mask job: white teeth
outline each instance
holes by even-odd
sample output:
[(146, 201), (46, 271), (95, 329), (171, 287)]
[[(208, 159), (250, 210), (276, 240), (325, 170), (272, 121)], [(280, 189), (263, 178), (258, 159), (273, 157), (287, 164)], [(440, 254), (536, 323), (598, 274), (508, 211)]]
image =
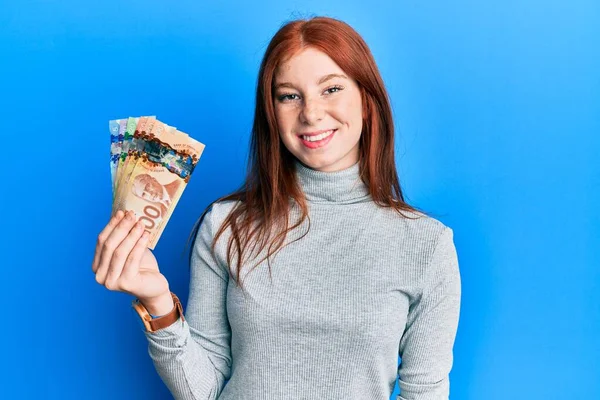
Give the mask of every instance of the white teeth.
[(334, 131), (335, 130), (330, 130), (328, 131), (323, 133), (315, 136), (302, 136), (302, 138), (303, 140), (313, 142), (321, 140), (331, 135)]

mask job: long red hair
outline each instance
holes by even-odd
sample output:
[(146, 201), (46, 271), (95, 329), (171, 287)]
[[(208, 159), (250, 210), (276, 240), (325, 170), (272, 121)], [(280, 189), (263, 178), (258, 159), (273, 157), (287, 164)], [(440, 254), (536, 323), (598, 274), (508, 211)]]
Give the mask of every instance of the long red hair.
[[(188, 243), (194, 243), (199, 228), (205, 215), (216, 201), (235, 200), (236, 204), (215, 235), (212, 245), (213, 252), (218, 239), (227, 228), (231, 226), (231, 235), (227, 249), (227, 265), (232, 266), (234, 251), (237, 258), (236, 270), (230, 267), (230, 274), (242, 288), (241, 277), (243, 261), (252, 247), (252, 255), (256, 249), (258, 255), (268, 245), (267, 255), (257, 262), (254, 267), (266, 259), (270, 268), (270, 257), (281, 248), (288, 232), (301, 225), (308, 216), (307, 202), (295, 176), (294, 156), (289, 152), (280, 139), (274, 110), (273, 81), (278, 66), (303, 49), (311, 47), (324, 52), (351, 78), (356, 81), (360, 89), (363, 107), (363, 126), (359, 146), (360, 150), (359, 167), (360, 175), (375, 203), (383, 207), (390, 207), (406, 218), (402, 211), (426, 213), (405, 202), (396, 171), (394, 152), (394, 127), (389, 99), (384, 84), (369, 48), (360, 35), (349, 25), (339, 20), (327, 17), (315, 17), (288, 22), (282, 26), (270, 41), (261, 63), (257, 85), (255, 110), (246, 180), (240, 188), (231, 194), (221, 197), (210, 204), (196, 223)], [(301, 219), (292, 226), (288, 223), (290, 199), (294, 200), (301, 210)], [(272, 239), (273, 227), (280, 228)]]

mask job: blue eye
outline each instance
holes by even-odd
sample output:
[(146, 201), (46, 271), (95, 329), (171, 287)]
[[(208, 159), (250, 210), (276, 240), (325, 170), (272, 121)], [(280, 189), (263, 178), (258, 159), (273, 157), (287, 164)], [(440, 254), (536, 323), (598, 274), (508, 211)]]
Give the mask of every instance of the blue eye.
[(333, 93), (330, 91), (334, 90), (338, 91), (343, 90), (343, 87), (339, 86), (335, 86), (331, 87), (325, 90), (328, 91), (326, 92)]
[(279, 101), (283, 101), (290, 100), (289, 97), (292, 96), (298, 96), (295, 94), (282, 94), (284, 95), (280, 95), (278, 98)]

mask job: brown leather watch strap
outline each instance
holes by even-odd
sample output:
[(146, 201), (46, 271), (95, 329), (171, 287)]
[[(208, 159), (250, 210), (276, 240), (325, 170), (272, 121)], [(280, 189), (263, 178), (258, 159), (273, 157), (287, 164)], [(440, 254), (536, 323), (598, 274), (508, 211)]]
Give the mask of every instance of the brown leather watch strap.
[(165, 328), (176, 322), (180, 316), (183, 322), (185, 320), (184, 315), (183, 308), (180, 301), (176, 295), (171, 292), (174, 303), (173, 309), (168, 313), (158, 318), (152, 318), (147, 310), (138, 299), (133, 300), (132, 305), (142, 320), (147, 331), (152, 332)]

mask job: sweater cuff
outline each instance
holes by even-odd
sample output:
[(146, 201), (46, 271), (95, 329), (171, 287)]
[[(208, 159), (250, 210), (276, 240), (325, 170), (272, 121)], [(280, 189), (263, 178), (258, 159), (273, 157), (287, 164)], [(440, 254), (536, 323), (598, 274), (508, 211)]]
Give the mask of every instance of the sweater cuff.
[(187, 322), (180, 317), (172, 324), (167, 327), (158, 330), (154, 332), (144, 331), (144, 332), (148, 339), (174, 339), (181, 338), (186, 335), (186, 332), (189, 333), (187, 327)]

